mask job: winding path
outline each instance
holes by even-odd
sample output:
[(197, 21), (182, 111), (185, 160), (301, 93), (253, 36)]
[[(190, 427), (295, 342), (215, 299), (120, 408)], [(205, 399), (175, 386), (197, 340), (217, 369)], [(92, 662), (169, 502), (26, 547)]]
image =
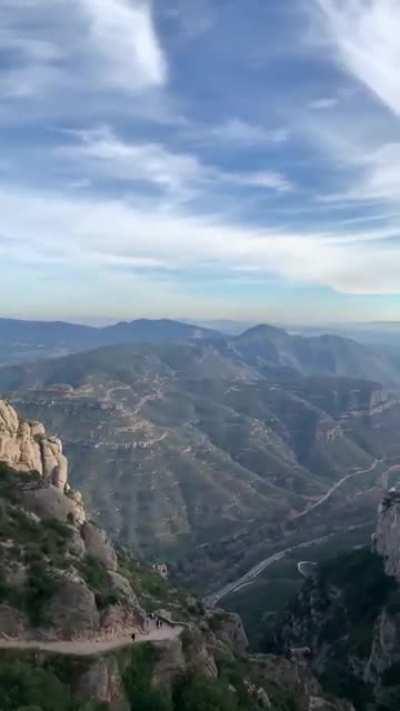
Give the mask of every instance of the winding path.
[[(322, 543), (329, 539), (334, 533), (325, 536), (288, 547), (269, 556), (253, 567), (246, 573), (236, 580), (226, 584), (223, 588), (209, 595), (204, 598), (204, 604), (210, 607), (215, 607), (219, 602), (230, 594), (237, 592), (250, 584), (262, 573), (273, 564), (281, 560), (288, 554), (296, 550), (308, 547), (316, 543)], [(334, 493), (339, 490), (344, 483), (351, 479), (374, 471), (382, 461), (376, 459), (367, 469), (359, 469), (348, 474), (337, 482), (322, 496), (314, 503), (303, 511), (293, 517), (291, 521), (298, 520), (306, 516), (329, 500)]]
[(184, 628), (181, 626), (170, 627), (165, 624), (163, 627), (153, 630), (147, 634), (140, 634), (135, 630), (136, 638), (133, 643), (131, 636), (133, 631), (123, 636), (112, 639), (102, 639), (74, 640), (70, 641), (62, 640), (53, 642), (9, 639), (0, 639), (0, 649), (31, 650), (43, 651), (53, 653), (65, 655), (90, 656), (115, 650), (146, 642), (178, 639)]
[(231, 594), (237, 592), (252, 583), (264, 571), (273, 564), (283, 559), (288, 554), (295, 550), (309, 547), (314, 544), (325, 542), (334, 534), (332, 533), (325, 536), (308, 541), (292, 546), (286, 548), (274, 554), (263, 560), (238, 579), (228, 584), (218, 591), (204, 598), (205, 605), (209, 607), (215, 607), (219, 601)]
[(369, 468), (363, 469), (359, 469), (344, 476), (338, 481), (321, 497), (313, 504), (297, 515), (293, 516), (291, 520), (299, 520), (321, 506), (323, 504), (330, 499), (333, 494), (346, 482), (351, 479), (371, 472), (375, 470), (382, 460), (375, 459)]

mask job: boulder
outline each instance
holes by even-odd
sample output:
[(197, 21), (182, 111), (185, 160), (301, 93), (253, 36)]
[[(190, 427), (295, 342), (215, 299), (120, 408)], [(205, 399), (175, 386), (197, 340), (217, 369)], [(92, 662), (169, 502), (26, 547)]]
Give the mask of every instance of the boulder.
[(33, 490), (23, 491), (21, 494), (22, 501), (24, 506), (41, 518), (53, 518), (65, 523), (73, 523), (79, 525), (83, 524), (85, 520), (85, 511), (82, 505), (78, 505), (76, 501), (72, 498), (64, 495), (62, 491), (51, 485), (47, 485)]
[(97, 608), (94, 594), (83, 581), (65, 578), (60, 583), (57, 593), (55, 594), (48, 607), (48, 615), (51, 628), (57, 630), (57, 637), (63, 639), (71, 639), (90, 636), (99, 630), (99, 614)]

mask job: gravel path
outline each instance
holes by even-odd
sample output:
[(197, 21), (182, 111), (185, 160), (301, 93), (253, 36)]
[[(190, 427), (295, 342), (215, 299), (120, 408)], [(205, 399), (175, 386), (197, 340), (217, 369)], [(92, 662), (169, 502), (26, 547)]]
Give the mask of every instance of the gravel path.
[(164, 625), (163, 627), (153, 630), (147, 634), (142, 634), (135, 631), (136, 637), (135, 642), (132, 641), (131, 636), (134, 630), (121, 637), (112, 639), (60, 641), (56, 641), (52, 642), (8, 639), (0, 639), (0, 649), (33, 650), (46, 651), (59, 654), (68, 655), (88, 656), (106, 652), (136, 644), (152, 641), (160, 641), (177, 639), (183, 630), (182, 626), (171, 627)]

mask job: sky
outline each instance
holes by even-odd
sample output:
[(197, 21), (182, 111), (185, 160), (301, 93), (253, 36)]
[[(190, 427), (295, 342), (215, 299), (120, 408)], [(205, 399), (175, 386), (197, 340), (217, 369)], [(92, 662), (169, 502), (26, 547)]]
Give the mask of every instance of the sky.
[(2, 316), (87, 321), (144, 317), (213, 318), (294, 323), (400, 319), (400, 3), (396, 0), (98, 0), (2, 0), (0, 6), (0, 257), (1, 261), (0, 298)]

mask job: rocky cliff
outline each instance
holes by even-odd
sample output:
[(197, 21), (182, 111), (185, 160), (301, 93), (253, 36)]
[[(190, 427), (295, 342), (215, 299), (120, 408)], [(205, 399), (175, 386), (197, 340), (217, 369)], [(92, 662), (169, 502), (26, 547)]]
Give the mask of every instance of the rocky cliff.
[(281, 620), (277, 634), (278, 648), (292, 654), (301, 649), (307, 649), (312, 670), (318, 675), (326, 689), (352, 699), (358, 711), (397, 711), (400, 704), (400, 493), (393, 490), (388, 493), (379, 507), (376, 533), (373, 537), (372, 546), (354, 550), (319, 567), (318, 571), (308, 580)]
[(41, 477), (63, 491), (68, 482), (68, 462), (62, 451), (62, 444), (58, 438), (47, 435), (44, 426), (38, 422), (29, 422), (21, 418), (10, 404), (3, 400), (0, 404), (0, 461), (22, 472), (37, 471)]
[[(191, 595), (174, 588), (155, 571), (134, 559), (127, 549), (116, 551), (102, 530), (91, 522), (80, 496), (69, 487), (61, 443), (47, 434), (41, 424), (24, 421), (7, 402), (0, 401), (1, 424), (0, 441), (0, 704), (3, 711), (31, 708), (37, 711), (120, 711), (147, 709), (154, 711), (255, 711), (265, 708), (274, 711), (351, 711), (351, 706), (327, 696), (311, 672), (292, 661), (274, 656), (252, 657), (247, 654), (247, 639), (239, 617), (221, 610), (207, 610)], [(138, 637), (134, 645), (131, 639), (133, 629)]]
[(144, 618), (144, 613), (129, 582), (120, 575), (116, 552), (103, 531), (89, 521), (80, 494), (72, 490), (68, 483), (68, 463), (62, 452), (62, 445), (59, 439), (48, 435), (41, 423), (24, 421), (6, 401), (0, 401), (0, 569), (1, 580), (0, 601), (0, 634), (7, 638), (52, 640), (97, 637), (119, 633), (129, 625), (134, 629)]
[(376, 534), (374, 538), (374, 544), (377, 552), (383, 557), (386, 575), (393, 576), (399, 584), (400, 582), (400, 492), (393, 489), (387, 493), (380, 505), (378, 513), (378, 520)]

